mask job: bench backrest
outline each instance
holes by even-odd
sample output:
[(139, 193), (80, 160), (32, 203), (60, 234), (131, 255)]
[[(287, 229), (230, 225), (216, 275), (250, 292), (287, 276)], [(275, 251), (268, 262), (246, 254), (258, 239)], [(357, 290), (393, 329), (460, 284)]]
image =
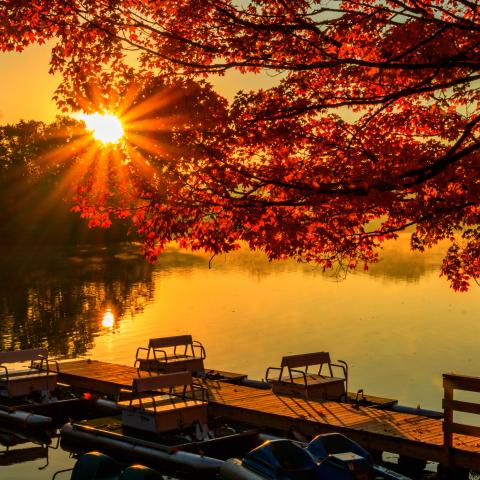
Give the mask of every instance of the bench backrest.
[(161, 348), (174, 347), (182, 345), (192, 345), (192, 335), (178, 335), (180, 336), (175, 336), (158, 338), (150, 339), (148, 346), (150, 348)]
[(317, 352), (311, 353), (294, 355), (286, 356), (282, 357), (281, 368), (287, 367), (290, 368), (304, 367), (312, 365), (330, 364), (330, 356), (328, 352)]
[(133, 379), (132, 386), (132, 390), (137, 393), (145, 392), (158, 389), (183, 386), (192, 384), (192, 376), (191, 372), (185, 371), (175, 373), (171, 373), (155, 376), (140, 377)]
[(47, 349), (43, 348), (33, 348), (35, 349), (30, 349), (10, 351), (6, 351), (0, 352), (0, 364), (7, 363), (15, 363), (29, 361), (33, 361), (48, 357), (48, 353)]

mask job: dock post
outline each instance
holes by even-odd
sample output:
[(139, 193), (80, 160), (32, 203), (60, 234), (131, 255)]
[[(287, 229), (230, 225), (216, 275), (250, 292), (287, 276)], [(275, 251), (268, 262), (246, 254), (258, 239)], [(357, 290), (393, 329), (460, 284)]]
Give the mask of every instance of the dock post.
[(444, 411), (443, 430), (444, 460), (439, 468), (441, 472), (441, 477), (447, 480), (454, 477), (451, 475), (453, 474), (451, 450), (453, 443), (453, 434), (451, 428), (453, 421), (453, 410), (451, 407), (453, 400), (453, 386), (447, 375), (443, 374), (443, 379), (444, 397), (442, 402)]

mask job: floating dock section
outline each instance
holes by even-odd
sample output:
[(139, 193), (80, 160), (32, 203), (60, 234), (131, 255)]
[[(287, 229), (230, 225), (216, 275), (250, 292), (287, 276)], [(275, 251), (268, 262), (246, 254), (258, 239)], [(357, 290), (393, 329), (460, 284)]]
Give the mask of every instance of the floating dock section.
[[(460, 389), (480, 392), (480, 379), (449, 374), (444, 376), (446, 419), (444, 429), (444, 421), (419, 415), (332, 401), (319, 402), (296, 397), (275, 395), (273, 391), (215, 380), (202, 380), (208, 389), (209, 409), (211, 414), (250, 424), (259, 428), (269, 428), (287, 432), (294, 430), (305, 435), (313, 436), (321, 433), (340, 432), (370, 450), (389, 452), (416, 459), (432, 461), (459, 469), (480, 470), (480, 429), (453, 423), (453, 410), (480, 413), (480, 406), (452, 401), (452, 389)], [(133, 380), (138, 374), (136, 368), (92, 360), (78, 360), (60, 364), (59, 381), (80, 388), (118, 397), (124, 391), (130, 389)]]

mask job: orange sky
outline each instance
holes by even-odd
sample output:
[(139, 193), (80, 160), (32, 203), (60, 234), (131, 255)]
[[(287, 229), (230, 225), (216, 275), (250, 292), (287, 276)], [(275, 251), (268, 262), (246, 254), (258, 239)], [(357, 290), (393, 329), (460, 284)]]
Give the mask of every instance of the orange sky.
[[(27, 120), (39, 120), (48, 122), (52, 121), (59, 112), (51, 98), (60, 80), (58, 76), (48, 75), (50, 54), (50, 48), (46, 46), (31, 46), (21, 53), (0, 53), (0, 124), (15, 123), (22, 119)], [(242, 75), (237, 72), (232, 72), (224, 77), (215, 78), (214, 82), (219, 92), (231, 99), (237, 90), (252, 90), (262, 87), (266, 87), (275, 83), (277, 79), (263, 75)]]
[(21, 119), (51, 121), (58, 112), (54, 103), (51, 99), (59, 79), (48, 74), (49, 66), (50, 48), (43, 46), (33, 46), (20, 53), (0, 53), (0, 124), (15, 123)]

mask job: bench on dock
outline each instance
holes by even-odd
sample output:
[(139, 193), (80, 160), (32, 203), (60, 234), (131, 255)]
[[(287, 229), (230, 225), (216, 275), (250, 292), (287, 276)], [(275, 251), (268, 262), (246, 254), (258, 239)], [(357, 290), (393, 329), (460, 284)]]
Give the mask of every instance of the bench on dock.
[[(339, 364), (331, 363), (329, 352), (316, 352), (314, 353), (301, 354), (286, 356), (282, 357), (281, 363), (280, 367), (268, 367), (264, 378), (272, 385), (273, 393), (280, 394), (299, 396), (312, 400), (339, 399), (345, 396), (347, 391), (348, 371), (347, 365), (344, 361), (338, 360)], [(333, 374), (333, 367), (342, 370), (342, 377), (335, 377)], [(309, 367), (315, 367), (315, 374), (308, 371)], [(271, 376), (273, 371), (278, 372), (278, 375)]]
[(139, 370), (158, 373), (170, 373), (182, 371), (189, 371), (195, 374), (201, 374), (204, 370), (204, 365), (203, 361), (206, 357), (205, 349), (200, 342), (192, 340), (192, 335), (178, 335), (180, 336), (163, 337), (150, 339), (147, 347), (138, 347), (136, 354), (135, 367)]
[[(203, 426), (207, 421), (207, 390), (201, 386), (193, 383), (191, 372), (185, 371), (160, 375), (135, 378), (132, 382), (132, 399), (118, 403), (121, 407), (125, 407), (122, 411), (122, 422), (124, 426), (159, 433), (189, 427), (196, 422)], [(196, 399), (197, 393), (201, 393), (201, 399)]]
[[(50, 369), (47, 350), (43, 348), (30, 349), (0, 352), (0, 371), (0, 395), (11, 398), (23, 396), (38, 392), (48, 393), (55, 389), (57, 382), (57, 374)], [(30, 362), (28, 367), (22, 366), (18, 368), (19, 364), (24, 364)], [(12, 364), (16, 364), (17, 368), (12, 368)]]

